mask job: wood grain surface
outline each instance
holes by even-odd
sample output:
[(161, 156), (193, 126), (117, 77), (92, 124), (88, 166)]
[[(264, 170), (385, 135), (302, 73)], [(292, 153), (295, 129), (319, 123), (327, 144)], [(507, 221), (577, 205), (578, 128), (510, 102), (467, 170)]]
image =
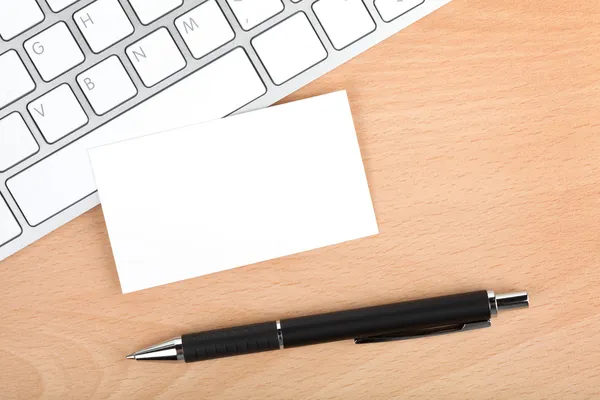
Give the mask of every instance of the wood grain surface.
[[(127, 295), (121, 295), (101, 209), (96, 208), (0, 264), (0, 399), (172, 399), (392, 399), (589, 399), (600, 396), (600, 2), (587, 0), (530, 2), (519, 0), (474, 1), (457, 0), (291, 96), (286, 102), (340, 89), (348, 89), (381, 235)], [(395, 343), (356, 345), (349, 341), (186, 365), (134, 362), (123, 359), (128, 352), (184, 332), (485, 288), (501, 291), (529, 289), (533, 307), (519, 312), (503, 313), (488, 330)]]

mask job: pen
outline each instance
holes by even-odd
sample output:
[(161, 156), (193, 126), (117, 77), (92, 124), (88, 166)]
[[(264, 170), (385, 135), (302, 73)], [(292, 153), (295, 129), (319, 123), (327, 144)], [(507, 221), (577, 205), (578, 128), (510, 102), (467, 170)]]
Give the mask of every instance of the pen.
[(477, 329), (491, 326), (490, 319), (502, 311), (515, 308), (525, 308), (529, 306), (528, 292), (518, 292), (496, 295), (491, 289), (472, 292), (329, 313), (214, 330), (184, 335), (144, 349), (127, 356), (128, 359), (143, 360), (175, 360), (191, 362), (265, 351), (276, 350), (354, 338), (356, 344), (390, 341)]

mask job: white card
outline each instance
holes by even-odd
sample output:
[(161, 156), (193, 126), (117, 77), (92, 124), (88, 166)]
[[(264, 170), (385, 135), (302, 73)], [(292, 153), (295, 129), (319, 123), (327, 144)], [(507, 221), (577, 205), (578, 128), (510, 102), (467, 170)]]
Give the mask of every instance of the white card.
[(179, 129), (112, 144), (90, 150), (90, 156), (123, 292), (130, 292), (301, 252), (376, 234), (378, 229), (346, 92), (337, 92), (326, 95)]

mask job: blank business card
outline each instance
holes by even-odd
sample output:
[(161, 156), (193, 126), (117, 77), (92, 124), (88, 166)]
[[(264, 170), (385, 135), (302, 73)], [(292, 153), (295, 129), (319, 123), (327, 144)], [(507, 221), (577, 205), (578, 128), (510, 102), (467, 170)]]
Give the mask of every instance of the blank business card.
[(378, 229), (348, 100), (345, 91), (331, 94), (95, 148), (89, 152), (123, 292), (130, 292), (212, 273), (377, 234)]

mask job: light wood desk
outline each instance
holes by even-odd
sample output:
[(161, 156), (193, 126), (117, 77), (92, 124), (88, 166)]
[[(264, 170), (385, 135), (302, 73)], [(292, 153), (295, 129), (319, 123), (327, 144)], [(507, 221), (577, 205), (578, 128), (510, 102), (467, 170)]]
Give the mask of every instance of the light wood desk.
[[(100, 207), (91, 211), (0, 264), (0, 398), (229, 399), (405, 399), (410, 398), (483, 399), (600, 399), (600, 2), (587, 0), (530, 2), (513, 0), (479, 1), (457, 0), (288, 98), (289, 101), (345, 88), (349, 93), (381, 233), (374, 237), (128, 295), (121, 295)], [(484, 288), (500, 291), (529, 289), (533, 306), (528, 310), (502, 314), (491, 329), (419, 340), (358, 346), (349, 341), (186, 365), (131, 362), (123, 357), (133, 350), (183, 332)]]

